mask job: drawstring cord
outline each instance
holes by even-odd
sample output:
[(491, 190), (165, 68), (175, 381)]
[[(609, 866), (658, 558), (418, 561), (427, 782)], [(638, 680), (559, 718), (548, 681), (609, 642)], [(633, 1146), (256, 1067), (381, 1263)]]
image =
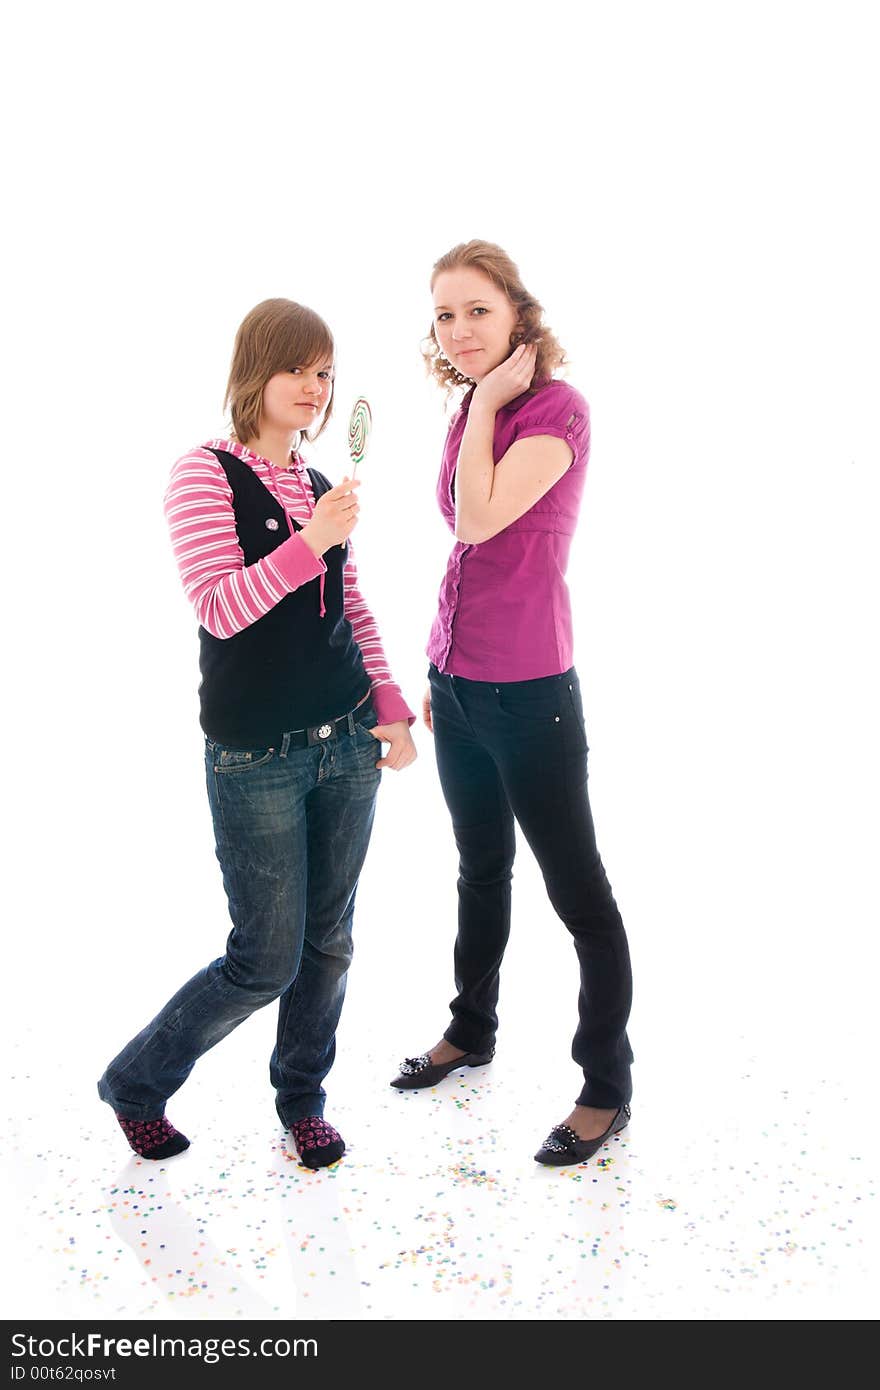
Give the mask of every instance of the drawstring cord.
[[(277, 497), (281, 502), (290, 535), (296, 535), (284, 501), (278, 482), (277, 470), (271, 460), (266, 459)], [(299, 465), (294, 465), (294, 474), (301, 493), (308, 509), (310, 517), (314, 514), (314, 507), (310, 500), (302, 479)], [(323, 618), (326, 613), (324, 598), (324, 589), (326, 569), (319, 576), (319, 617)]]

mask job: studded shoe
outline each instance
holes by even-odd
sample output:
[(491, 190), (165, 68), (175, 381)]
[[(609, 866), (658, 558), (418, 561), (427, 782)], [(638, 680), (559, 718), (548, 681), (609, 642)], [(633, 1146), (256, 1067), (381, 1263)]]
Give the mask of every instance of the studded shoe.
[(494, 1059), (494, 1046), (485, 1053), (467, 1053), (446, 1063), (432, 1063), (429, 1054), (406, 1059), (401, 1063), (399, 1075), (390, 1082), (391, 1086), (397, 1089), (417, 1089), (433, 1086), (453, 1071), (465, 1067), (477, 1067), (486, 1065)]
[(631, 1114), (630, 1106), (626, 1103), (617, 1110), (608, 1127), (603, 1133), (593, 1139), (581, 1140), (568, 1125), (559, 1125), (554, 1128), (534, 1157), (537, 1162), (550, 1166), (562, 1166), (585, 1162), (597, 1153), (610, 1137), (621, 1130), (628, 1124)]

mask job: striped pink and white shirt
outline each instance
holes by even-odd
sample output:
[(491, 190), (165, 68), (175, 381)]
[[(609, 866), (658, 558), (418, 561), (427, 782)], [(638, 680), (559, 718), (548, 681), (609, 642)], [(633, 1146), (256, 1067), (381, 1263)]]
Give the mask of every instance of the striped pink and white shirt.
[[(297, 455), (288, 470), (281, 470), (235, 441), (218, 438), (188, 452), (174, 464), (164, 501), (175, 557), (185, 591), (201, 625), (213, 636), (225, 640), (254, 623), (293, 590), (327, 572), (325, 562), (314, 554), (296, 532), (267, 556), (246, 567), (236, 529), (232, 493), (225, 471), (211, 449), (227, 451), (247, 463), (273, 496), (300, 525), (306, 525), (314, 509), (314, 495), (307, 470)], [(380, 725), (415, 718), (392, 677), (375, 620), (360, 593), (351, 541), (344, 571), (344, 607), (371, 681), (373, 701)]]

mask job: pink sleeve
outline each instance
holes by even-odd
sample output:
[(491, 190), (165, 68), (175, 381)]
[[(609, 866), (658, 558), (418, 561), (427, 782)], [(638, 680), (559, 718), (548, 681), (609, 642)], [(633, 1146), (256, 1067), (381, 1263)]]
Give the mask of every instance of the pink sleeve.
[(589, 407), (583, 397), (564, 381), (555, 380), (529, 400), (516, 412), (512, 442), (533, 436), (548, 435), (563, 439), (571, 447), (573, 464), (582, 459), (585, 463), (589, 455), (590, 435)]
[(298, 534), (291, 536), (268, 556), (246, 567), (236, 530), (231, 489), (222, 466), (209, 450), (195, 449), (174, 464), (164, 502), (174, 553), (185, 592), (194, 607), (200, 624), (214, 637), (227, 639), (251, 625), (294, 590), (327, 571), (323, 560), (315, 556)]
[(349, 541), (349, 552), (344, 571), (344, 598), (345, 614), (351, 624), (355, 639), (361, 651), (366, 669), (370, 678), (373, 701), (380, 725), (405, 720), (411, 725), (415, 722), (415, 716), (406, 704), (399, 687), (394, 681), (385, 655), (376, 621), (359, 591), (357, 572), (351, 541)]

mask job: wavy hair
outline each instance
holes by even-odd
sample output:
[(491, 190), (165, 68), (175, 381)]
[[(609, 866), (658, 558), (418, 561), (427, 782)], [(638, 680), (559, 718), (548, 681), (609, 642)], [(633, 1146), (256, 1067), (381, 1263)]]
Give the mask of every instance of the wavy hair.
[[(313, 311), (293, 301), (281, 298), (272, 298), (261, 302), (248, 313), (237, 331), (224, 403), (230, 410), (234, 435), (242, 445), (259, 434), (265, 385), (273, 375), (296, 366), (306, 367), (320, 360), (333, 360), (334, 340), (326, 323)], [(332, 413), (333, 396), (332, 391), (322, 421), (313, 434), (306, 431), (297, 433), (293, 448), (298, 448), (302, 437), (312, 441), (321, 434)]]
[[(552, 332), (543, 322), (543, 306), (525, 289), (517, 266), (501, 247), (488, 241), (475, 239), (457, 245), (438, 259), (432, 268), (431, 289), (441, 273), (462, 267), (478, 269), (506, 294), (517, 314), (517, 327), (510, 337), (511, 352), (521, 342), (538, 344), (535, 370), (529, 390), (533, 392), (548, 382), (556, 369), (565, 364), (565, 352)], [(443, 356), (433, 324), (421, 347), (428, 373), (451, 395), (456, 388), (469, 386), (474, 383)]]

